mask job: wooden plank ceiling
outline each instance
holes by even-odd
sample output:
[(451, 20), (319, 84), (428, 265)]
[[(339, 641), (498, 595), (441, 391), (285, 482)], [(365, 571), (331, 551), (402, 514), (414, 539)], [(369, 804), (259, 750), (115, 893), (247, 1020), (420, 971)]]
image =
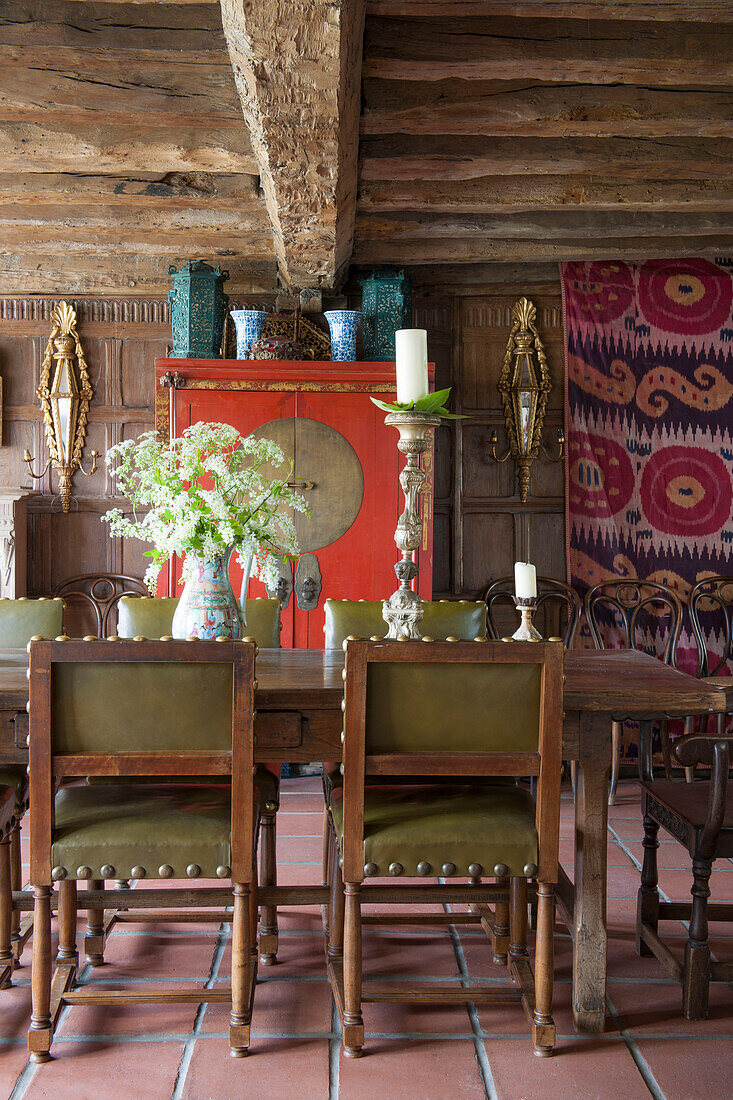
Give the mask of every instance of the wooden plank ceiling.
[(233, 0), (163, 3), (103, 0), (18, 0), (0, 7), (0, 242), (5, 252), (0, 292), (121, 290), (158, 293), (169, 285), (167, 265), (191, 256), (221, 263), (232, 272), (233, 290), (272, 289), (276, 273), (295, 286), (338, 284), (350, 257), (356, 178), (355, 117), (360, 59), (362, 93), (353, 263), (364, 268), (389, 263), (412, 267), (420, 278), (485, 282), (500, 279), (509, 268), (549, 272), (558, 259), (604, 259), (691, 254), (716, 256), (733, 251), (733, 4), (728, 0), (633, 2), (475, 2), (368, 0), (361, 60), (359, 2)]

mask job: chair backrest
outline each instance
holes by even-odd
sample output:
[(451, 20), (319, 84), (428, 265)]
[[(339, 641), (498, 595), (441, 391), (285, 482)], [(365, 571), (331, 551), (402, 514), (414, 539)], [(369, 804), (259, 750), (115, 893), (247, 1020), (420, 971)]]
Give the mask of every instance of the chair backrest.
[(0, 601), (0, 648), (12, 648), (25, 649), (31, 637), (55, 638), (63, 632), (63, 621), (64, 601), (59, 597), (51, 599), (46, 598), (30, 599), (24, 597), (13, 599), (2, 597)]
[(590, 589), (585, 595), (585, 610), (593, 641), (597, 649), (614, 648), (607, 643), (614, 633), (619, 634), (622, 644), (619, 648), (653, 651), (667, 664), (673, 663), (682, 622), (682, 605), (676, 594), (665, 585), (635, 578), (604, 582)]
[(30, 687), (31, 875), (34, 882), (49, 882), (55, 787), (61, 780), (89, 776), (135, 776), (232, 775), (232, 879), (249, 882), (252, 862), (253, 758), (254, 643), (239, 642), (183, 642), (69, 641), (35, 641), (30, 645)]
[[(358, 600), (360, 601), (326, 599), (325, 604), (325, 649), (340, 648), (348, 636), (362, 638), (385, 637), (388, 627), (382, 615), (382, 601)], [(453, 638), (460, 640), (486, 639), (486, 605), (480, 601), (441, 601), (423, 601), (424, 614), (421, 627), (422, 635), (438, 640)]]
[(492, 775), (537, 777), (537, 823), (540, 851), (540, 874), (554, 882), (557, 872), (562, 734), (563, 643), (440, 642), (422, 643), (347, 641), (346, 652), (344, 751), (344, 806), (345, 822), (344, 881), (357, 882), (363, 878), (363, 821), (365, 775), (447, 776), (473, 778)]
[[(120, 600), (117, 633), (120, 638), (144, 637), (150, 639), (157, 639), (171, 635), (173, 616), (180, 600), (172, 597), (155, 598), (147, 597), (138, 598), (125, 596)], [(245, 600), (246, 637), (254, 639), (260, 648), (280, 648), (281, 607), (279, 599), (256, 598)]]
[(733, 577), (714, 576), (703, 579), (693, 586), (688, 597), (688, 607), (698, 650), (697, 676), (714, 676), (721, 672), (729, 661), (733, 661)]
[[(573, 646), (582, 610), (582, 600), (568, 583), (545, 577), (537, 577), (537, 602), (533, 623), (545, 637), (556, 635), (562, 637), (566, 650)], [(484, 597), (487, 607), (489, 637), (499, 639), (507, 634), (513, 634), (518, 622), (514, 598), (514, 576), (507, 576), (494, 581), (488, 588)], [(502, 614), (509, 607), (512, 612)], [(515, 624), (509, 630), (507, 623)]]
[(118, 603), (123, 596), (133, 595), (138, 596), (145, 595), (148, 591), (141, 578), (115, 573), (91, 573), (68, 578), (55, 587), (54, 596), (63, 598), (66, 604), (65, 629), (68, 635), (78, 637), (94, 634), (99, 638), (105, 638), (114, 632), (114, 621)]

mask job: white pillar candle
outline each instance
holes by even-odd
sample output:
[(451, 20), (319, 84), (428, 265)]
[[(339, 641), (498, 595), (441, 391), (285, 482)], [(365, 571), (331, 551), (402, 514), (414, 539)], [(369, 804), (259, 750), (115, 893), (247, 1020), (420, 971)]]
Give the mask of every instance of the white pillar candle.
[(533, 598), (537, 597), (536, 569), (533, 564), (517, 562), (514, 567), (515, 579), (515, 594), (518, 599), (524, 599)]
[(395, 331), (397, 403), (406, 404), (416, 401), (428, 394), (427, 331), (422, 329), (405, 329)]

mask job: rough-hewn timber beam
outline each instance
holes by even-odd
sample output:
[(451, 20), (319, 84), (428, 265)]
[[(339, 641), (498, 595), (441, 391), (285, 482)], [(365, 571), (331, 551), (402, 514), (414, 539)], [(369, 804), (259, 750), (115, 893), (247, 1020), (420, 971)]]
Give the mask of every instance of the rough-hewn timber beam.
[(615, 180), (608, 183), (594, 174), (569, 175), (491, 176), (462, 181), (460, 188), (452, 181), (401, 180), (397, 181), (361, 181), (357, 208), (359, 212), (413, 211), (428, 210), (434, 213), (494, 213), (559, 209), (578, 206), (590, 210), (622, 209), (629, 211), (733, 210), (733, 180)]
[(259, 190), (259, 176), (239, 174), (229, 175), (205, 172), (143, 173), (125, 176), (66, 173), (36, 173), (8, 172), (0, 174), (0, 210), (7, 205), (39, 204), (56, 206), (148, 209), (163, 213), (174, 210), (211, 212), (219, 210), (249, 212), (259, 210), (265, 217), (264, 205)]
[(634, 23), (539, 19), (515, 20), (456, 19), (428, 20), (371, 18), (366, 24), (363, 75), (370, 78), (428, 81), (455, 79), (531, 80), (561, 83), (728, 86), (733, 76), (733, 59), (728, 32), (713, 23), (689, 24), (649, 23), (642, 34)]
[(384, 240), (357, 242), (352, 262), (365, 265), (388, 264), (409, 265), (503, 262), (513, 262), (622, 259), (627, 260), (694, 255), (727, 255), (733, 248), (733, 233), (716, 236), (714, 243), (708, 238), (704, 245), (698, 236), (659, 238), (641, 236), (631, 239), (598, 238), (594, 240), (570, 238), (556, 241), (500, 240), (485, 241), (477, 240), (448, 241)]
[(357, 184), (358, 132), (364, 0), (221, 0), (223, 25), (244, 114), (249, 130), (274, 234), (275, 250), (282, 277), (287, 284), (300, 287), (336, 285), (349, 262), (352, 248)]
[(619, 2), (607, 2), (601, 0), (504, 0), (412, 0), (367, 0), (367, 14), (411, 18), (444, 18), (448, 13), (454, 17), (506, 17), (598, 19), (608, 19), (706, 22), (718, 20), (733, 22), (733, 8), (728, 0), (691, 0), (687, 2), (676, 0), (623, 0)]
[(584, 85), (544, 85), (531, 82), (471, 81), (441, 81), (433, 82), (365, 80), (364, 103), (360, 127), (362, 136), (403, 133), (535, 137), (733, 137), (733, 93), (730, 89), (636, 88), (631, 92), (628, 86)]

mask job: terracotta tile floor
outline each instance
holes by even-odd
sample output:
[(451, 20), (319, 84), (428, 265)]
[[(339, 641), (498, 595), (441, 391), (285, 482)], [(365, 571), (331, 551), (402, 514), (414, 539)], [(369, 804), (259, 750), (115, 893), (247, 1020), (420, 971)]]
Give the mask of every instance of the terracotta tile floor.
[[(30, 1008), (30, 949), (15, 976), (15, 988), (0, 993), (0, 1097), (59, 1100), (178, 1100), (290, 1100), (379, 1100), (481, 1098), (492, 1100), (596, 1100), (633, 1100), (651, 1095), (659, 1100), (715, 1100), (726, 1095), (733, 1068), (733, 987), (713, 986), (710, 1020), (691, 1024), (681, 1019), (679, 990), (655, 960), (636, 958), (633, 933), (641, 834), (638, 789), (630, 782), (623, 784), (609, 826), (609, 971), (607, 1032), (598, 1038), (574, 1035), (570, 1007), (571, 950), (568, 934), (558, 925), (556, 944), (556, 994), (557, 1050), (553, 1059), (534, 1058), (520, 1008), (406, 1006), (393, 1004), (365, 1005), (368, 1056), (353, 1063), (339, 1056), (339, 1032), (324, 971), (320, 920), (314, 907), (281, 912), (280, 963), (262, 971), (254, 1011), (252, 1052), (248, 1060), (230, 1060), (227, 1042), (228, 1011), (221, 1005), (65, 1009), (54, 1043), (55, 1060), (38, 1068), (27, 1065), (25, 1045)], [(229, 971), (230, 926), (125, 926), (111, 934), (105, 967), (82, 975), (84, 981), (114, 983), (129, 978), (137, 988), (147, 983), (224, 982)], [(365, 959), (391, 978), (413, 975), (471, 979), (502, 976), (491, 963), (486, 942), (476, 931), (384, 931), (370, 927), (365, 936)], [(282, 809), (278, 817), (281, 883), (319, 881), (321, 810), (318, 780), (284, 780)], [(691, 873), (682, 848), (661, 833), (660, 883), (669, 897), (686, 897)], [(712, 925), (711, 941), (717, 957), (733, 961), (733, 926)], [(717, 898), (733, 900), (733, 861), (720, 861), (714, 874)], [(572, 861), (572, 812), (568, 795), (564, 796), (561, 858), (569, 869)], [(685, 929), (678, 923), (666, 928), (682, 944)]]

